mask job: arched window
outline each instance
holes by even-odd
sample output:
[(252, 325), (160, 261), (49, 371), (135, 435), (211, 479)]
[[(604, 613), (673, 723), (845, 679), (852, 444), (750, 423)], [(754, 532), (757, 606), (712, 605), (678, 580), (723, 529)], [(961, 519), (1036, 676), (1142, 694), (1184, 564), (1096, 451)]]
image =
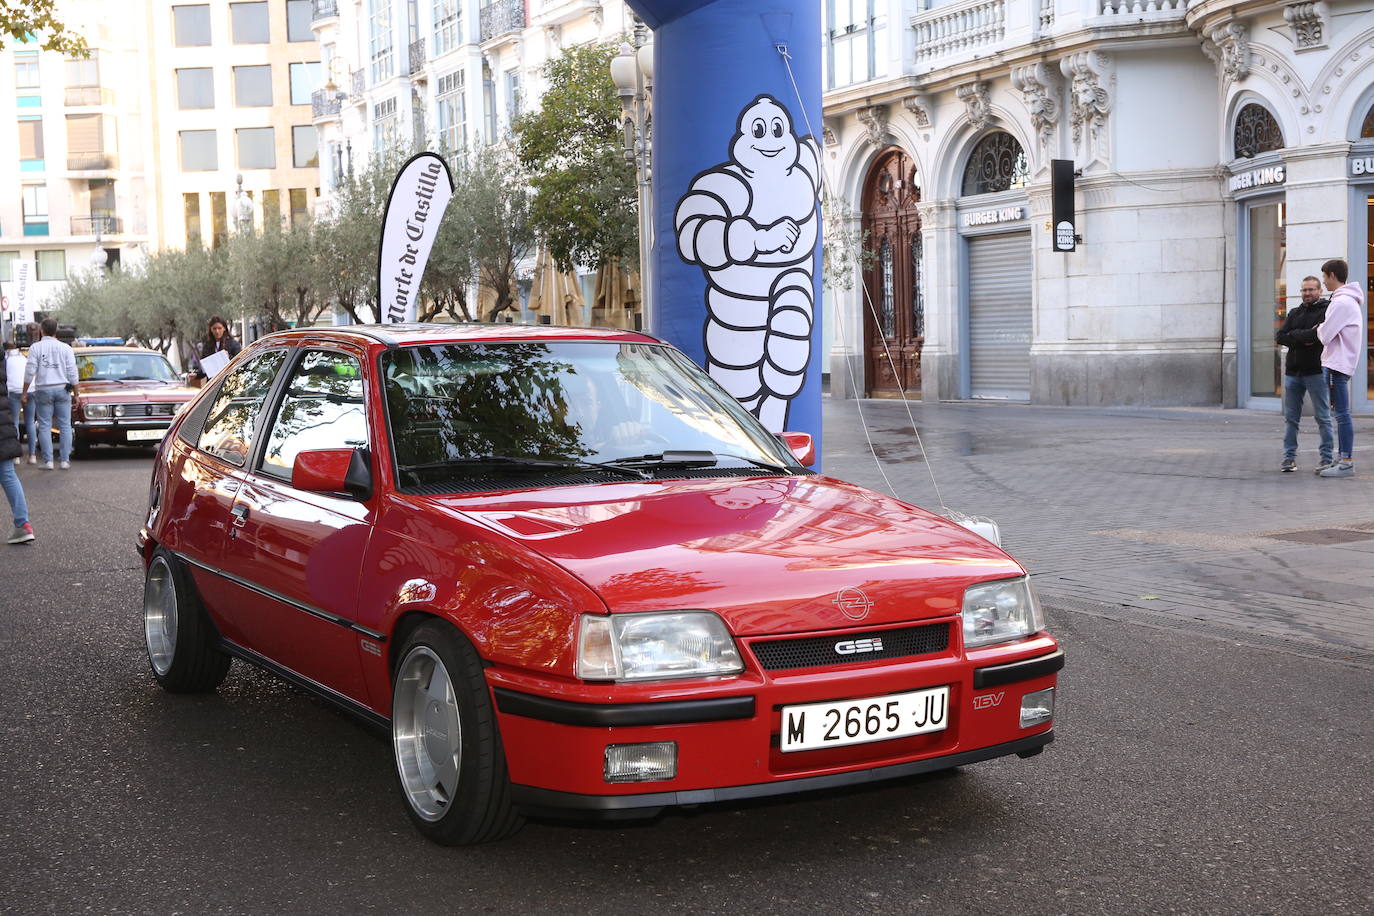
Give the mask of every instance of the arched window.
[(1371, 106), (1364, 119), (1361, 129), (1360, 138), (1374, 138), (1374, 105)]
[(1255, 103), (1248, 103), (1241, 108), (1236, 119), (1234, 135), (1234, 158), (1251, 158), (1262, 153), (1283, 149), (1285, 145), (1281, 130), (1273, 115), (1262, 105)]
[(1025, 187), (1029, 181), (1028, 161), (1020, 144), (1012, 135), (1004, 131), (996, 131), (982, 138), (974, 148), (965, 168), (961, 191), (964, 196), (992, 193)]

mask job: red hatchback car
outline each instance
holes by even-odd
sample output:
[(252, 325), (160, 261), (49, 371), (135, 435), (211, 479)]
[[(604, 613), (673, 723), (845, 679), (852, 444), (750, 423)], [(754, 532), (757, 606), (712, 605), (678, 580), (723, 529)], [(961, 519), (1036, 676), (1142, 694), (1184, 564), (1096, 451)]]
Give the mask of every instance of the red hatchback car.
[(1064, 662), (1024, 569), (998, 547), (944, 518), (812, 470), (809, 436), (773, 436), (678, 350), (633, 332), (548, 327), (395, 325), (284, 332), (250, 346), (178, 417), (157, 455), (140, 547), (146, 565), (145, 634), (153, 675), (170, 692), (214, 690), (234, 656), (264, 667), (390, 730), (404, 807), (421, 832), (439, 843), (462, 844), (496, 839), (518, 828), (522, 814), (648, 815), (670, 806), (758, 797), (905, 776), (1007, 755), (1032, 756), (1051, 741), (1055, 679)]

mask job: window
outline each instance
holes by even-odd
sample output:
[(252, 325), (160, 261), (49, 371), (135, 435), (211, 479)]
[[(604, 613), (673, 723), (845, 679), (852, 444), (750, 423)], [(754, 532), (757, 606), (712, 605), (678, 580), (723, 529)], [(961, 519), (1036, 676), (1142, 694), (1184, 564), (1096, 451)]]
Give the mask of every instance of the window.
[(64, 63), (66, 82), (68, 88), (98, 87), (100, 83), (99, 79), (98, 52), (92, 49), (89, 58), (67, 58)]
[(203, 245), (200, 209), (200, 193), (183, 193), (183, 205), (187, 245)]
[(465, 83), (464, 72), (460, 70), (440, 77), (437, 82), (437, 117), (440, 149), (451, 151), (465, 148), (467, 143), (465, 99), (464, 93)]
[[(1371, 106), (1361, 126), (1360, 138), (1370, 138), (1374, 137), (1374, 105)], [(1374, 375), (1371, 375), (1371, 383), (1374, 384)]]
[(22, 186), (23, 232), (24, 236), (45, 236), (49, 234), (48, 190), (45, 184)]
[(35, 252), (37, 265), (36, 279), (40, 281), (62, 281), (66, 279), (65, 256), (65, 250), (40, 250)]
[(236, 130), (238, 149), (238, 167), (243, 169), (262, 168), (276, 168), (274, 128), (241, 128)]
[(217, 248), (221, 246), (227, 237), (228, 231), (227, 201), (225, 192), (210, 192), (212, 216), (212, 247)]
[(322, 86), (320, 62), (307, 62), (289, 64), (290, 96), (290, 104), (295, 105), (310, 105), (312, 93)]
[[(103, 117), (96, 114), (66, 115), (68, 155), (70, 160), (85, 159), (91, 154), (101, 154), (105, 151)], [(102, 167), (104, 163), (92, 163), (89, 167)]]
[(290, 219), (291, 228), (297, 228), (308, 224), (309, 220), (308, 198), (306, 189), (301, 188), (289, 189)]
[(319, 164), (317, 131), (313, 125), (292, 125), (293, 166), (297, 168), (317, 168)]
[(1279, 150), (1286, 146), (1281, 130), (1273, 115), (1264, 106), (1254, 103), (1243, 105), (1238, 114), (1234, 132), (1234, 157), (1239, 158), (1251, 158), (1262, 153)]
[(462, 44), (461, 35), (461, 9), (460, 0), (433, 0), (433, 20), (434, 26), (433, 55), (440, 55)]
[(19, 261), (19, 251), (0, 251), (0, 282), (11, 282), (13, 279), (13, 265)]
[(216, 130), (179, 131), (181, 151), (181, 167), (183, 171), (213, 171), (218, 169)]
[(874, 0), (826, 0), (826, 40), (825, 55), (829, 89), (866, 81), (885, 74), (886, 17)]
[(315, 36), (311, 27), (311, 22), (313, 17), (311, 0), (287, 0), (286, 8), (287, 18), (287, 30), (288, 42), (300, 42), (315, 41)]
[(178, 109), (205, 109), (214, 107), (214, 93), (213, 72), (211, 68), (176, 69)]
[(483, 90), (483, 98), (485, 126), (486, 135), (485, 139), (488, 144), (495, 143), (498, 135), (496, 104), (496, 90), (494, 78), (484, 67)]
[(269, 106), (273, 105), (271, 69), (270, 65), (232, 67), (235, 89), (235, 105), (241, 107), (250, 107)]
[(520, 104), (521, 100), (520, 87), (520, 73), (516, 70), (511, 70), (506, 72), (506, 101), (507, 123), (512, 124), (517, 120), (520, 114)]
[(373, 110), (373, 132), (374, 150), (378, 152), (385, 151), (395, 142), (397, 132), (396, 101), (394, 97), (377, 103)]
[(391, 0), (370, 0), (371, 10), (369, 21), (369, 44), (371, 64), (371, 76), (374, 84), (389, 78), (394, 74), (393, 43), (391, 15)]
[(316, 350), (307, 352), (292, 375), (269, 434), (260, 467), (265, 474), (289, 480), (296, 457), (301, 451), (316, 449), (367, 448), (368, 441), (362, 370), (358, 360), (340, 353)]
[(279, 227), (281, 223), (280, 191), (276, 189), (265, 189), (263, 193), (262, 206), (264, 228), (273, 227)]
[(179, 47), (211, 45), (210, 8), (208, 4), (172, 6), (174, 22), (174, 42)]
[(998, 192), (1025, 187), (1029, 181), (1029, 172), (1027, 159), (1019, 142), (1006, 131), (995, 131), (982, 138), (975, 147), (965, 168), (962, 185), (962, 194), (966, 196)]
[(35, 89), (40, 87), (40, 70), (38, 53), (34, 51), (15, 51), (14, 55), (15, 61), (15, 84), (17, 89)]
[(286, 350), (272, 349), (252, 359), (226, 376), (208, 413), (197, 444), (197, 448), (238, 467), (243, 467), (251, 450), (256, 423), (267, 395), (285, 358)]
[(270, 43), (270, 33), (267, 2), (240, 2), (230, 4), (232, 37), (233, 43), (240, 44)]
[(90, 215), (94, 218), (105, 219), (114, 217), (116, 204), (114, 181), (109, 179), (92, 179), (88, 182)]
[(42, 125), (42, 117), (21, 117), (18, 122), (21, 160), (44, 160), (44, 149)]

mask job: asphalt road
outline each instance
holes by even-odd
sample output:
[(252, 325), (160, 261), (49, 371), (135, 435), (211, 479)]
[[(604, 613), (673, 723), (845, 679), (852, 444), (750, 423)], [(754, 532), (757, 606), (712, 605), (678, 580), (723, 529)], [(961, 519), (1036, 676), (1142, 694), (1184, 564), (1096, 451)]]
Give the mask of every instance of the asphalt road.
[(991, 761), (958, 772), (866, 789), (691, 811), (628, 827), (536, 822), (505, 843), (465, 850), (435, 847), (413, 832), (395, 795), (387, 741), (363, 725), (239, 662), (216, 695), (189, 698), (164, 695), (149, 676), (141, 635), (141, 571), (132, 545), (147, 487), (147, 453), (123, 452), (76, 464), (71, 472), (22, 471), (40, 540), (28, 547), (0, 548), (0, 759), (0, 911), (18, 913), (353, 913), (594, 913), (660, 911), (700, 913), (1368, 913), (1373, 909), (1374, 681), (1367, 667), (1237, 644), (1179, 629), (1144, 626), (1049, 608), (1070, 660), (1061, 678), (1058, 741), (1037, 759)]

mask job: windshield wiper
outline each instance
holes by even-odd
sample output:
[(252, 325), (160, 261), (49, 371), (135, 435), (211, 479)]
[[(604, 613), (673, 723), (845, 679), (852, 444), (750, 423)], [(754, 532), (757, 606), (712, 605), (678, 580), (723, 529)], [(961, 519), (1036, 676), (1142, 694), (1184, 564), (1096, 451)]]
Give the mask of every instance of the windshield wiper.
[(664, 452), (625, 457), (606, 462), (611, 465), (623, 465), (629, 467), (641, 465), (695, 467), (713, 467), (723, 458), (739, 460), (761, 468), (779, 472), (789, 476), (793, 473), (789, 468), (757, 459), (729, 453), (718, 453), (707, 450), (669, 450)]
[(590, 461), (579, 459), (541, 459), (519, 456), (487, 455), (460, 457), (430, 462), (400, 466), (401, 472), (409, 472), (478, 465), (508, 466), (551, 469), (568, 469), (579, 468), (605, 470), (631, 476), (637, 479), (649, 479), (649, 475), (630, 467), (622, 467), (615, 464)]

